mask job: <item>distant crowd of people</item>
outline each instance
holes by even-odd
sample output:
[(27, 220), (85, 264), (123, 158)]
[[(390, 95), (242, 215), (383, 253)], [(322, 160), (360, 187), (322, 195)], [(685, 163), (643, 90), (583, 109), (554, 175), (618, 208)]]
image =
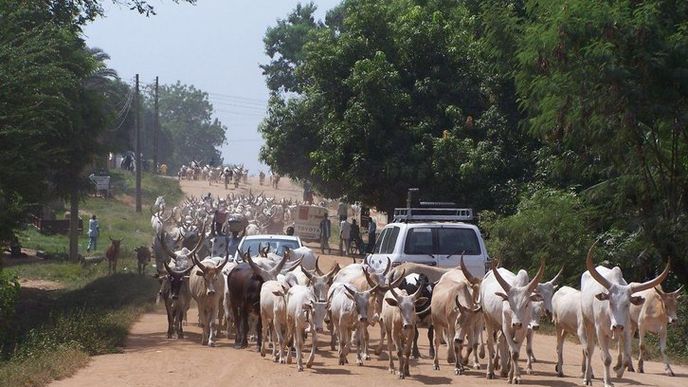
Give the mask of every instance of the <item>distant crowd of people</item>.
[[(360, 227), (357, 222), (353, 217), (350, 223), (347, 217), (347, 207), (345, 203), (340, 203), (338, 208), (339, 230), (339, 255), (346, 256), (362, 255), (367, 252), (371, 252), (376, 242), (376, 235), (377, 229), (375, 221), (372, 217), (369, 218), (367, 231), (368, 237), (367, 245), (363, 240)], [(329, 255), (331, 252), (329, 241), (332, 235), (332, 226), (328, 213), (325, 213), (320, 223), (320, 237), (321, 251), (324, 255), (326, 250)]]

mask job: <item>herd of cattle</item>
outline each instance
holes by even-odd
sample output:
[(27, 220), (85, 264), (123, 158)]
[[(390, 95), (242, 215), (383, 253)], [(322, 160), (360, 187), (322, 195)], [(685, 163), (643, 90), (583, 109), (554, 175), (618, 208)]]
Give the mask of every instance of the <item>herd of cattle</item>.
[(543, 279), (545, 266), (543, 261), (533, 279), (524, 269), (514, 273), (494, 263), (484, 277), (475, 276), (466, 269), (462, 255), (459, 268), (445, 269), (409, 263), (392, 268), (389, 259), (381, 261), (366, 260), (341, 267), (337, 264), (328, 272), (321, 271), (317, 257), (306, 247), (288, 251), (282, 257), (267, 250), (240, 252), (237, 260), (228, 254), (220, 236), (208, 234), (203, 224), (193, 245), (185, 244), (186, 234), (178, 234), (184, 248), (176, 250), (166, 243), (167, 234), (161, 225), (155, 234), (162, 251), (158, 257), (161, 287), (158, 299), (165, 303), (168, 319), (168, 337), (184, 338), (183, 323), (192, 299), (196, 301), (203, 330), (201, 345), (216, 345), (219, 330), (226, 329), (227, 337), (235, 336), (234, 348), (247, 348), (250, 333), (255, 332), (261, 357), (271, 346), (273, 362), (290, 363), (294, 349), (298, 371), (303, 370), (304, 339), (310, 334), (312, 345), (305, 366), (312, 367), (319, 337), (328, 328), (330, 349), (338, 351), (339, 365), (348, 364), (348, 354), (354, 350), (358, 366), (369, 358), (369, 329), (378, 325), (381, 338), (373, 353), (380, 355), (386, 338), (390, 371), (402, 379), (410, 374), (409, 357), (418, 357), (418, 327), (427, 327), (434, 370), (439, 370), (439, 347), (446, 342), (448, 361), (454, 364), (454, 374), (463, 374), (467, 367), (481, 368), (479, 357), (484, 359), (487, 346), (487, 379), (493, 379), (497, 371), (511, 383), (518, 384), (523, 380), (519, 363), (522, 344), (526, 342), (526, 371), (531, 374), (534, 358), (531, 347), (534, 332), (542, 315), (552, 317), (557, 335), (557, 376), (563, 376), (562, 349), (566, 334), (578, 336), (583, 348), (582, 378), (586, 385), (591, 385), (593, 376), (591, 361), (596, 341), (602, 353), (604, 386), (611, 386), (611, 339), (619, 340), (619, 356), (613, 369), (619, 379), (627, 370), (634, 371), (631, 359), (631, 341), (637, 328), (640, 339), (639, 371), (643, 372), (644, 335), (648, 331), (658, 333), (667, 375), (674, 376), (665, 353), (667, 324), (676, 320), (676, 305), (682, 289), (665, 293), (660, 285), (668, 275), (669, 264), (657, 278), (642, 283), (626, 282), (618, 266), (611, 269), (593, 264), (594, 244), (586, 257), (586, 271), (581, 274), (581, 290), (556, 285), (562, 271), (549, 281)]

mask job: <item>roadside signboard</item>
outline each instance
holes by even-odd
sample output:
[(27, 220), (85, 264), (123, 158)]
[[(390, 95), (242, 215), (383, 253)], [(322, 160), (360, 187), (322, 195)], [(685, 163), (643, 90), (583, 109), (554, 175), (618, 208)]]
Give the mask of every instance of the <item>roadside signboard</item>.
[(300, 237), (302, 240), (313, 241), (319, 240), (320, 232), (320, 222), (327, 211), (325, 207), (310, 205), (299, 205), (296, 210), (294, 222), (295, 235)]

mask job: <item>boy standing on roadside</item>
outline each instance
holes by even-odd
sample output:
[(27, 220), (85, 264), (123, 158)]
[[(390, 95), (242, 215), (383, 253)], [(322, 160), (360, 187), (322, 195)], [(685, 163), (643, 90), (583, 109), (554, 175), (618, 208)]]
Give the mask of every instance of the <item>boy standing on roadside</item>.
[(91, 251), (91, 249), (95, 250), (97, 245), (97, 238), (99, 235), (99, 224), (96, 218), (96, 215), (92, 215), (91, 219), (89, 221), (88, 233), (89, 241), (87, 249), (87, 253)]

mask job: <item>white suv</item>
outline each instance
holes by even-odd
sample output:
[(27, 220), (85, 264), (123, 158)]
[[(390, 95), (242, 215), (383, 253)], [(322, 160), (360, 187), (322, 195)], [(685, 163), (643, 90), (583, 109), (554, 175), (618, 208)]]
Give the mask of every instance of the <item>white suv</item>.
[(459, 266), (459, 261), (463, 251), (464, 261), (471, 274), (481, 278), (489, 267), (489, 259), (483, 238), (477, 226), (460, 220), (472, 220), (472, 209), (411, 209), (405, 208), (395, 210), (394, 222), (386, 225), (377, 239), (375, 247), (369, 257), (370, 262), (384, 262), (388, 256), (394, 267), (405, 262), (411, 262), (446, 268)]

